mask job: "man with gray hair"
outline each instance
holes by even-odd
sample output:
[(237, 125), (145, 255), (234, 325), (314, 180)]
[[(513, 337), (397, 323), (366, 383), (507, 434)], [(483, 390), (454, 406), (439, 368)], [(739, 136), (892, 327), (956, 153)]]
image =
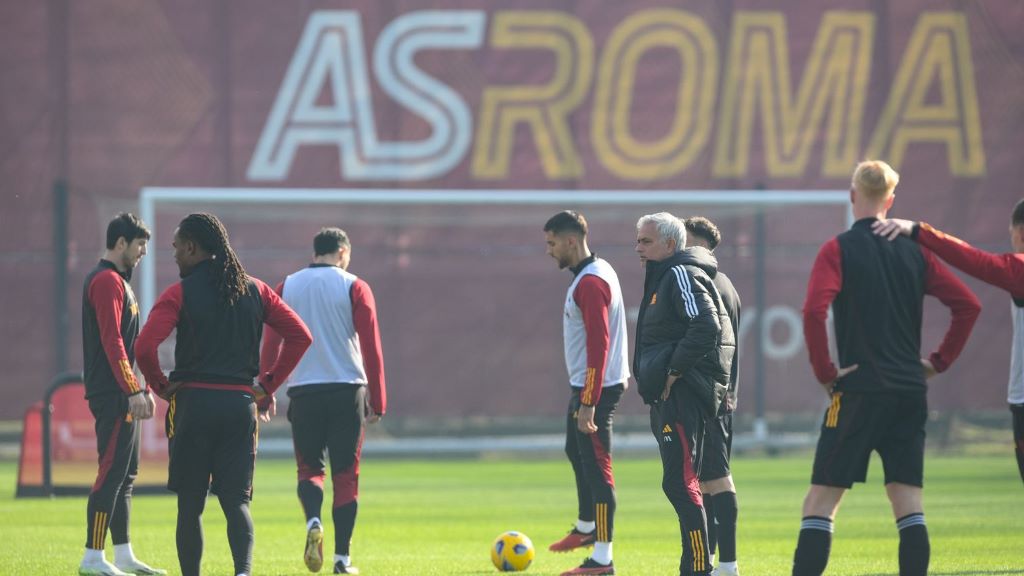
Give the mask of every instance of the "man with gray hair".
[(663, 465), (662, 487), (678, 515), (682, 545), (680, 576), (710, 574), (711, 566), (704, 507), (699, 479), (705, 421), (714, 417), (726, 395), (735, 347), (735, 334), (721, 297), (712, 282), (717, 270), (717, 261), (707, 249), (686, 248), (686, 230), (682, 221), (668, 212), (642, 216), (638, 221), (636, 251), (646, 269), (644, 291), (638, 315), (633, 369), (642, 398), (650, 407), (651, 430), (658, 442)]

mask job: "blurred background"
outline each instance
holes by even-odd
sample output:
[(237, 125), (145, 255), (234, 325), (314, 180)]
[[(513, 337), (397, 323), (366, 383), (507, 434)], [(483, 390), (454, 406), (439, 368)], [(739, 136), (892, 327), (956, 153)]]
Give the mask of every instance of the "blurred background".
[[(615, 266), (634, 318), (644, 277), (633, 249), (637, 217), (662, 210), (713, 218), (724, 236), (716, 255), (744, 299), (738, 429), (757, 446), (791, 433), (813, 438), (824, 399), (807, 362), (799, 318), (808, 274), (819, 245), (849, 225), (843, 200), (854, 164), (866, 157), (886, 159), (903, 175), (892, 216), (923, 220), (988, 250), (1008, 251), (1009, 210), (1022, 195), (1024, 135), (1024, 5), (1013, 1), (793, 2), (696, 1), (687, 3), (515, 0), (178, 1), (46, 0), (0, 3), (0, 281), (6, 306), (0, 332), (1, 443), (7, 456), (16, 455), (23, 415), (60, 373), (81, 371), (81, 284), (101, 253), (106, 222), (118, 211), (144, 212), (152, 229), (148, 290), (133, 281), (144, 304), (178, 278), (169, 243), (176, 223), (190, 211), (211, 211), (223, 219), (247, 271), (273, 285), (311, 259), (313, 236), (321, 226), (341, 226), (354, 241), (352, 270), (373, 286), (379, 309), (390, 402), (389, 414), (370, 440), (443, 440), (526, 435), (558, 447), (568, 389), (561, 344), (561, 311), (570, 276), (544, 254), (543, 222), (558, 209), (580, 209), (591, 222), (591, 247)], [(960, 361), (931, 384), (933, 447), (987, 440), (1010, 452), (1009, 418), (1005, 405), (1011, 327), (1007, 294), (967, 278), (985, 308)], [(631, 391), (620, 405), (619, 430), (646, 435), (645, 407)], [(938, 345), (949, 318), (934, 300), (926, 308), (925, 353)], [(264, 438), (288, 438), (281, 417)]]

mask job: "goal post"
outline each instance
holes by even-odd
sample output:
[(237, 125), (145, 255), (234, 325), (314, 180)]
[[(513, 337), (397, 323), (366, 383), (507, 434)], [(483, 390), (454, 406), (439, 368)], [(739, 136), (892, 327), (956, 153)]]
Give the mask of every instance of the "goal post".
[[(431, 260), (442, 270), (421, 281), (432, 288), (440, 277), (458, 276), (463, 283), (488, 282), (490, 278), (471, 275), (476, 263), (487, 257), (511, 259), (510, 267), (524, 271), (507, 281), (522, 282), (523, 275), (561, 286), (543, 255), (541, 228), (545, 218), (558, 209), (581, 209), (591, 223), (591, 235), (608, 235), (611, 226), (620, 240), (612, 250), (599, 244), (598, 253), (616, 263), (625, 286), (643, 276), (630, 267), (636, 262), (629, 243), (633, 225), (640, 214), (665, 210), (682, 215), (703, 213), (721, 224), (742, 217), (743, 223), (732, 226), (721, 245), (733, 255), (722, 268), (737, 281), (732, 269), (736, 257), (752, 265), (742, 272), (743, 328), (755, 331), (740, 354), (756, 357), (741, 374), (741, 406), (754, 407), (754, 436), (760, 441), (766, 440), (765, 403), (783, 402), (774, 394), (766, 399), (766, 369), (774, 381), (810, 377), (805, 364), (765, 368), (767, 362), (781, 363), (782, 356), (794, 357), (800, 328), (793, 315), (800, 305), (792, 302), (784, 315), (765, 298), (766, 275), (788, 273), (787, 284), (773, 292), (784, 291), (788, 299), (799, 298), (793, 278), (807, 273), (819, 242), (853, 223), (848, 190), (590, 190), (434, 189), (188, 188), (148, 187), (140, 190), (139, 211), (152, 232), (151, 249), (140, 265), (140, 301), (144, 319), (158, 296), (158, 277), (170, 280), (166, 253), (174, 223), (188, 212), (213, 211), (226, 221), (234, 245), (255, 275), (273, 284), (306, 262), (308, 241), (320, 225), (357, 226), (371, 219), (400, 239), (394, 241), (362, 231), (353, 241), (358, 271), (366, 271), (368, 246), (380, 255), (386, 243), (392, 267), (370, 275), (376, 283), (397, 276), (396, 283), (419, 283), (417, 260)], [(414, 352), (422, 358), (420, 339), (429, 328), (415, 316), (439, 312), (420, 308), (408, 313), (410, 303), (401, 301), (403, 322), (399, 347), (387, 346), (388, 373), (408, 374), (405, 364), (418, 362), (404, 356)], [(557, 348), (557, 361), (545, 350), (542, 359), (521, 336), (511, 346), (524, 348), (513, 362), (521, 366), (525, 357), (550, 367), (549, 376), (561, 369), (560, 322), (550, 314), (536, 316), (535, 325), (544, 324), (546, 348)], [(459, 331), (464, 324), (443, 322), (431, 336), (443, 346), (457, 347), (464, 358), (501, 328), (455, 342), (445, 330)], [(504, 298), (508, 309), (561, 297), (547, 288), (535, 296), (525, 287)], [(474, 360), (476, 369), (456, 370), (458, 380), (471, 380), (507, 359), (493, 353), (487, 358)], [(377, 295), (387, 312), (399, 301), (422, 296), (421, 292)], [(281, 241), (281, 247), (268, 247), (267, 240), (252, 237), (302, 234), (302, 243)], [(476, 312), (481, 323), (502, 324), (504, 313), (486, 308)], [(771, 331), (789, 332), (786, 346), (764, 347), (762, 335), (771, 340)], [(800, 253), (776, 242), (781, 234), (790, 245), (798, 237), (806, 241)], [(474, 246), (476, 236), (496, 235), (491, 246)], [(492, 411), (481, 398), (470, 410)], [(431, 228), (431, 233), (405, 234), (407, 228)], [(290, 264), (267, 265), (267, 260), (280, 259), (291, 257)], [(512, 411), (531, 409), (510, 399)], [(427, 406), (426, 399), (409, 401), (420, 409)], [(383, 337), (395, 341), (394, 330), (383, 330)], [(519, 222), (513, 231), (502, 228), (509, 221)], [(525, 312), (514, 322), (531, 323)], [(743, 249), (736, 248), (739, 235), (745, 237)], [(389, 226), (392, 215), (404, 224)], [(464, 396), (476, 393), (454, 390), (453, 395)], [(407, 253), (412, 253), (413, 264), (406, 267)], [(448, 382), (444, 385), (469, 387), (469, 384)], [(539, 270), (525, 270), (527, 260)], [(438, 242), (445, 234), (457, 239)], [(473, 224), (482, 217), (490, 223)], [(454, 355), (448, 364), (460, 363)]]

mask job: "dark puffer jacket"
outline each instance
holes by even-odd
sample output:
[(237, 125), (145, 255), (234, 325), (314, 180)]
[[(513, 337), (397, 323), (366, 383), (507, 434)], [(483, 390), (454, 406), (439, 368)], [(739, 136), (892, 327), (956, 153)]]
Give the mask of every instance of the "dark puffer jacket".
[(725, 306), (713, 282), (718, 262), (710, 251), (701, 247), (692, 247), (660, 261), (647, 263), (643, 298), (638, 316), (633, 369), (641, 396), (647, 404), (659, 403), (669, 369), (678, 370), (681, 375), (673, 386), (673, 393), (689, 393), (698, 399), (709, 416), (716, 414), (728, 390), (731, 368), (736, 346), (736, 336)]

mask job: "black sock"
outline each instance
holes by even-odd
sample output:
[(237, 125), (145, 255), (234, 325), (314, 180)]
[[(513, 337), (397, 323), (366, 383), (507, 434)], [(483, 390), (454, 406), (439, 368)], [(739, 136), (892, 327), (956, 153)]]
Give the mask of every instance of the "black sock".
[(714, 498), (711, 494), (703, 493), (702, 497), (706, 515), (708, 540), (709, 549), (712, 556), (716, 553), (717, 543), (718, 539)]
[(927, 574), (930, 556), (930, 543), (923, 513), (915, 513), (904, 516), (896, 521), (900, 537), (899, 556), (900, 576), (923, 576)]
[(710, 497), (713, 502), (714, 518), (709, 513), (708, 517), (709, 531), (709, 539), (714, 553), (715, 540), (711, 539), (710, 533), (712, 523), (717, 525), (716, 531), (718, 545), (720, 554), (718, 560), (722, 562), (736, 562), (736, 529), (738, 510), (736, 494), (732, 492), (723, 492)]
[(206, 501), (206, 493), (178, 493), (178, 513), (176, 533), (176, 541), (180, 568), (183, 576), (199, 576), (203, 547), (203, 531), (201, 519)]
[(828, 563), (833, 533), (833, 523), (829, 518), (812, 516), (803, 518), (796, 551), (795, 550), (792, 576), (820, 576), (824, 571)]
[(307, 522), (315, 517), (319, 519), (321, 511), (324, 492), (322, 484), (318, 484), (308, 480), (303, 480), (298, 483), (298, 497), (303, 508)]
[(226, 519), (228, 540), (234, 564), (235, 574), (249, 574), (251, 569), (254, 539), (254, 528), (248, 502), (244, 499), (239, 497), (220, 498), (220, 503)]
[(333, 509), (332, 515), (335, 528), (335, 554), (348, 556), (350, 553), (350, 546), (357, 514), (358, 505), (357, 501), (353, 501)]

